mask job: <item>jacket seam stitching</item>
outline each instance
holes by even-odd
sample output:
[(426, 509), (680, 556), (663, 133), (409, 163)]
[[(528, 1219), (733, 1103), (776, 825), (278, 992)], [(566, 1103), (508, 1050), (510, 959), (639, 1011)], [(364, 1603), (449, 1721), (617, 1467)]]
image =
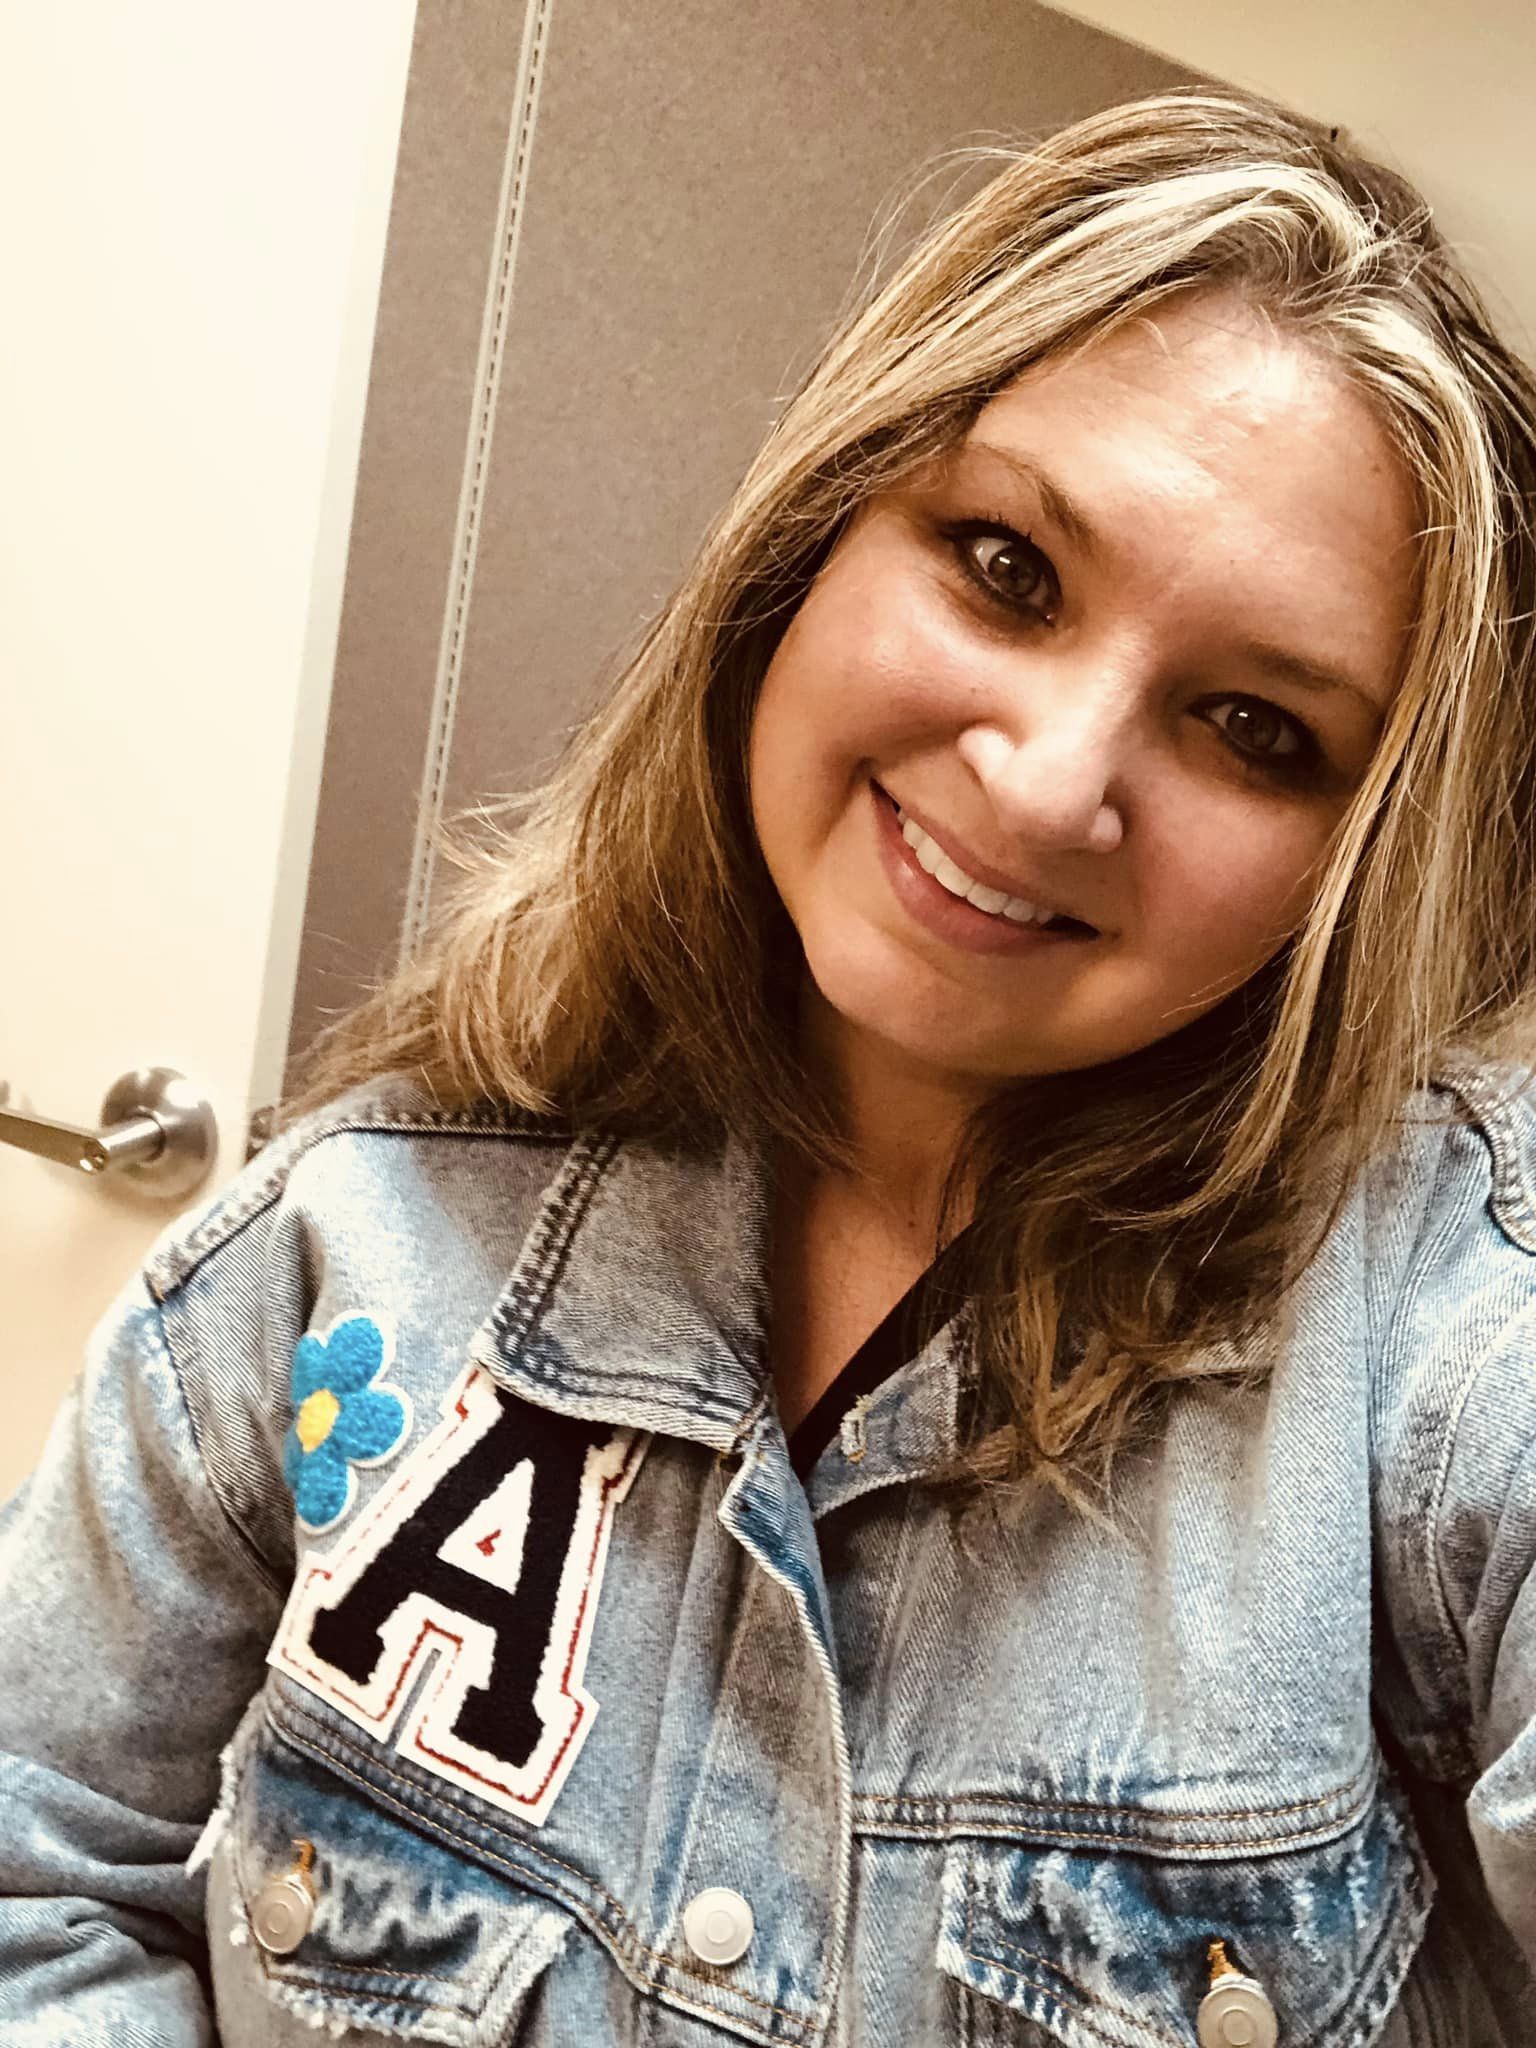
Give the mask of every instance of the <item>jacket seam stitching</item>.
[(619, 1151), (619, 1141), (611, 1136), (581, 1135), (569, 1147), (531, 1229), (523, 1258), (495, 1313), (498, 1349), (516, 1349), (524, 1345), (539, 1319), (564, 1258), (603, 1177)]
[(176, 1353), (160, 1299), (152, 1295), (157, 1327), (168, 1360), (202, 1480), (220, 1512), (218, 1527), (222, 1545), (265, 1590), (282, 1598), (284, 1589), (278, 1576), (269, 1570), (253, 1539), (224, 1497), (205, 1455), (195, 1414), (187, 1394), (184, 1369)]
[(965, 1886), (965, 1935), (963, 1953), (984, 1967), (996, 1968), (1063, 2004), (1076, 2005), (1083, 2023), (1102, 2038), (1109, 2039), (1091, 2018), (1094, 2007), (1099, 2007), (1118, 2018), (1126, 2019), (1158, 2040), (1170, 2043), (1172, 2048), (1183, 2048), (1183, 2044), (1165, 2029), (1106, 1999), (1095, 1998), (1049, 1958), (1039, 1956), (993, 1936), (996, 1945), (1030, 1963), (1043, 1965), (1069, 1987), (1069, 1995), (1048, 1983), (1041, 1983), (998, 1959), (980, 1954), (973, 1945), (976, 1940), (974, 1914), (975, 1890), (974, 1870), (967, 1866)]
[[(218, 1207), (183, 1240), (171, 1243), (160, 1256), (175, 1272), (163, 1294), (151, 1285), (158, 1299), (166, 1298), (191, 1278), (208, 1258), (281, 1199), (297, 1165), (329, 1139), (343, 1135), (379, 1133), (408, 1136), (510, 1137), (570, 1146), (570, 1131), (488, 1120), (435, 1122), (381, 1111), (375, 1114), (363, 1112), (328, 1124), (310, 1134), (302, 1145), (274, 1162), (267, 1176), (249, 1192), (241, 1206), (227, 1211)], [(281, 1148), (281, 1138), (273, 1146)]]
[[(1327, 1798), (1298, 1803), (1295, 1807), (1238, 1810), (1189, 1816), (1193, 1819), (1216, 1820), (1229, 1818), (1268, 1817), (1325, 1805), (1347, 1793), (1353, 1795), (1351, 1804), (1338, 1815), (1309, 1829), (1299, 1829), (1260, 1839), (1222, 1839), (1183, 1841), (1171, 1846), (1191, 1850), (1221, 1850), (1237, 1853), (1259, 1849), (1299, 1846), (1324, 1832), (1346, 1833), (1367, 1807), (1376, 1775), (1369, 1765), (1365, 1773)], [(278, 1738), (296, 1741), (322, 1760), (333, 1761), (339, 1769), (347, 1769), (339, 1758), (331, 1758), (318, 1739), (308, 1739), (289, 1717), (300, 1714), (307, 1720), (313, 1719), (302, 1708), (283, 1700), (268, 1703), (268, 1720)], [(349, 1735), (324, 1723), (316, 1723), (326, 1739), (347, 1750), (408, 1791), (416, 1791), (413, 1783), (392, 1770), (381, 1757), (362, 1749)], [(593, 1887), (628, 1924), (622, 1904), (584, 1872), (545, 1851), (540, 1852), (552, 1862)], [(1046, 1838), (1087, 1844), (1095, 1839), (1079, 1830), (1050, 1830), (1038, 1828), (1031, 1831)], [(478, 1818), (450, 1797), (433, 1794), (433, 1800), (468, 1822)], [(963, 1823), (953, 1824), (951, 1815), (933, 1824), (937, 1829), (945, 1820), (952, 1821), (952, 1830), (944, 1839), (964, 1840), (970, 1832)], [(1128, 1839), (1157, 1845), (1156, 1838), (1139, 1834)], [(1133, 1813), (1134, 1809), (1088, 1808), (1092, 1811)], [(805, 2017), (785, 2008), (771, 2007), (791, 2017)], [(532, 1866), (512, 1865), (536, 1876)], [(870, 1798), (876, 1795), (856, 1795), (854, 1804)], [(656, 1951), (647, 1951), (670, 1963), (672, 1959)], [(370, 1782), (349, 1771), (364, 1786)], [(401, 1801), (414, 1812), (409, 1801)]]
[[(1479, 1377), (1497, 1355), (1510, 1329), (1526, 1311), (1517, 1309), (1479, 1359), (1470, 1365), (1448, 1400), (1435, 1406), (1431, 1438), (1437, 1442), (1436, 1460), (1418, 1512), (1419, 1553), (1425, 1564), (1434, 1624), (1440, 1639), (1442, 1658), (1458, 1677), (1465, 1678), (1467, 1643), (1452, 1607), (1440, 1542), (1441, 1523), (1458, 1436), (1466, 1408)], [(1512, 1130), (1508, 1102), (1501, 1096), (1490, 1096), (1479, 1075), (1455, 1072), (1435, 1078), (1433, 1085), (1455, 1096), (1468, 1116), (1490, 1159), (1487, 1207), (1506, 1241), (1529, 1258), (1536, 1255), (1536, 1244), (1517, 1233), (1508, 1211), (1511, 1187), (1518, 1185), (1518, 1203), (1536, 1216), (1518, 1166), (1519, 1142)], [(1437, 1755), (1443, 1747), (1454, 1753), (1450, 1768), (1456, 1777), (1476, 1776), (1476, 1768), (1463, 1731), (1437, 1725), (1428, 1740)], [(1448, 1702), (1451, 1721), (1459, 1723), (1467, 1689), (1461, 1685), (1462, 1699)], [(1414, 1281), (1415, 1297), (1424, 1280), (1420, 1272)], [(1417, 1244), (1408, 1270), (1416, 1271)], [(1414, 1680), (1415, 1694), (1424, 1697), (1418, 1679)], [(1405, 1514), (1404, 1527), (1414, 1526)]]
[[(451, 1827), (446, 1821), (368, 1779), (291, 1726), (280, 1726), (269, 1706), (268, 1717), (274, 1735), (303, 1749), (327, 1767), (339, 1771), (372, 1796), (382, 1797), (406, 1818), (438, 1831), (447, 1839), (514, 1872), (538, 1885), (548, 1885), (581, 1914), (582, 1898), (535, 1866), (498, 1852)], [(695, 1971), (675, 1957), (649, 1947), (637, 1935), (622, 1904), (587, 1873), (546, 1851), (540, 1852), (547, 1860), (590, 1887), (609, 1904), (621, 1925), (613, 1939), (620, 1951), (630, 1951), (806, 2028), (816, 2025), (815, 2014), (784, 2007)], [(365, 1759), (394, 1784), (415, 1790), (378, 1758), (370, 1755)], [(363, 1759), (365, 1754), (338, 1732), (327, 1730), (339, 1746), (351, 1749)], [(645, 1982), (658, 1991), (666, 1988), (661, 1978), (640, 1972)], [(450, 1800), (441, 1802), (465, 1820), (474, 1818)]]
[(152, 1273), (146, 1270), (145, 1280), (157, 1304), (161, 1308), (182, 1292), (210, 1260), (253, 1225), (260, 1222), (280, 1201), (284, 1192), (283, 1183), (279, 1182), (264, 1189), (262, 1201), (228, 1218), (228, 1227), (193, 1253), (186, 1267), (177, 1269), (175, 1276), (163, 1290), (157, 1285)]
[[(975, 1938), (973, 1917), (974, 1873), (968, 1864), (965, 1883), (965, 1940), (961, 1951), (981, 1966), (996, 1968), (1065, 2005), (1077, 2005), (1079, 2019), (1102, 2038), (1110, 2039), (1094, 2024), (1090, 2013), (1096, 2005), (1118, 2017), (1136, 2020), (1135, 2015), (1107, 2000), (1097, 1999), (1052, 1962), (994, 1937), (997, 1945), (1026, 1960), (1042, 1964), (1069, 1985), (1075, 1997), (1067, 1997), (1056, 1987), (1031, 1978), (997, 1958), (979, 1954), (972, 1946)], [(1396, 1915), (1421, 1885), (1417, 1868), (1410, 1860), (1411, 1884), (1398, 1885), (1389, 1908), (1383, 1912), (1381, 1924), (1369, 1953), (1361, 1965), (1358, 1982), (1370, 1978), (1378, 1969), (1394, 1929)], [(1341, 2014), (1348, 2018), (1348, 1996), (1342, 2005), (1327, 2016), (1322, 2024), (1330, 2028), (1338, 2024)], [(1177, 2038), (1160, 2028), (1138, 2020), (1157, 2039), (1174, 2043)], [(1399, 1847), (1404, 1846), (1399, 1828)]]
[[(320, 1990), (327, 1989), (327, 1978), (338, 1974), (346, 1975), (399, 1977), (402, 1982), (446, 1985), (450, 1990), (457, 1988), (453, 1980), (440, 1978), (429, 1972), (406, 1973), (342, 1962), (330, 1962), (325, 1965), (325, 1975), (304, 1977), (299, 1974), (302, 1966), (274, 1968), (269, 1954), (257, 1936), (254, 1945), (267, 1983)], [(503, 1964), (487, 1991), (487, 2000), (476, 2005), (464, 2000), (454, 2003), (436, 1998), (392, 1990), (378, 1995), (462, 2018), (477, 2019), (502, 1972)], [(237, 1839), (231, 1844), (231, 1858), (236, 1886), (243, 1902), (250, 1890), (242, 1849)]]
[(908, 1795), (855, 1794), (856, 1803), (903, 1806), (934, 1809), (937, 1819), (954, 1820), (953, 1807), (967, 1801), (1040, 1813), (1075, 1812), (1118, 1816), (1174, 1825), (1228, 1820), (1269, 1819), (1327, 1807), (1347, 1798), (1354, 1803), (1345, 1809), (1348, 1814), (1362, 1810), (1375, 1774), (1369, 1762), (1354, 1777), (1326, 1793), (1303, 1800), (1269, 1807), (1222, 1809), (1167, 1815), (1156, 1814), (1140, 1808), (1065, 1799), (1048, 1801), (987, 1793), (959, 1792), (942, 1799)]
[[(1178, 1860), (1175, 1852), (1215, 1852), (1232, 1861), (1246, 1854), (1269, 1850), (1290, 1850), (1338, 1839), (1357, 1824), (1365, 1802), (1335, 1822), (1318, 1823), (1315, 1827), (1254, 1839), (1228, 1837), (1171, 1844), (1158, 1837), (1138, 1833), (1110, 1838), (1118, 1847), (1128, 1846), (1161, 1854), (1166, 1861)], [(1015, 1831), (1001, 1825), (990, 1831), (960, 1825), (941, 1833), (937, 1825), (922, 1832), (921, 1838), (955, 1843), (971, 1839), (1000, 1839), (1008, 1843), (1019, 1840)], [(1083, 1831), (1032, 1827), (1027, 1831), (1030, 1839), (1063, 1842), (1084, 1851), (1104, 1846), (1106, 1838)], [(867, 1835), (869, 1829), (855, 1831)]]
[(1441, 1624), (1459, 1661), (1465, 1661), (1468, 1647), (1465, 1634), (1454, 1614), (1439, 1537), (1451, 1470), (1465, 1412), (1480, 1377), (1499, 1348), (1497, 1343), (1467, 1370), (1448, 1408), (1438, 1462), (1427, 1507), (1427, 1548), (1433, 1567), (1430, 1577), (1435, 1604)]
[(1484, 1072), (1454, 1069), (1437, 1077), (1434, 1084), (1457, 1096), (1491, 1154), (1490, 1210), (1507, 1240), (1529, 1255), (1536, 1255), (1536, 1203), (1521, 1164), (1521, 1142), (1514, 1128), (1509, 1096), (1492, 1089)]
[[(1467, 1407), (1481, 1378), (1502, 1353), (1511, 1331), (1532, 1314), (1530, 1308), (1522, 1308), (1510, 1317), (1493, 1343), (1468, 1371), (1449, 1410), (1439, 1466), (1428, 1513), (1428, 1546), (1433, 1565), (1431, 1580), (1435, 1601), (1455, 1652), (1457, 1673), (1464, 1681), (1463, 1688), (1469, 1710), (1474, 1706), (1470, 1699), (1469, 1644), (1452, 1606), (1440, 1539), (1442, 1520), (1451, 1469)], [(1471, 1727), (1464, 1732), (1458, 1729), (1456, 1737), (1465, 1768), (1476, 1777), (1482, 1768), (1471, 1743)], [(1494, 1523), (1500, 1522), (1508, 1497), (1508, 1488)]]

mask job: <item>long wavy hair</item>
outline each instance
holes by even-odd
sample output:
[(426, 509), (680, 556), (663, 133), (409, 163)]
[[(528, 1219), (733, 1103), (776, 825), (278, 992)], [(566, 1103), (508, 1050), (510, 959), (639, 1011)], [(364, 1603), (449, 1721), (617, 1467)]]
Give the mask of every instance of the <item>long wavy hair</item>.
[(747, 741), (761, 683), (780, 637), (856, 507), (957, 445), (984, 406), (1024, 370), (1198, 288), (1230, 288), (1338, 363), (1389, 436), (1418, 493), (1418, 599), (1399, 690), (1369, 769), (1334, 833), (1307, 920), (1263, 970), (1194, 1022), (1121, 1059), (1003, 1085), (965, 1124), (946, 1185), (935, 1248), (949, 1237), (964, 1185), (975, 1203), (963, 1281), (971, 1401), (958, 1482), (1005, 1495), (1041, 1478), (1091, 1511), (1117, 1448), (1154, 1430), (1160, 1404), (1181, 1381), (1257, 1370), (1242, 1349), (1319, 1249), (1355, 1181), (1444, 1056), (1524, 1060), (1536, 1018), (1536, 383), (1502, 342), (1415, 189), (1313, 124), (1251, 95), (1195, 88), (1115, 106), (1040, 141), (977, 152), (1002, 167), (917, 239), (886, 282), (862, 282), (664, 607), (605, 677), (606, 696), (538, 791), (478, 806), (439, 835), (457, 875), (421, 946), (319, 1035), (275, 1119), (280, 1129), (370, 1077), (408, 1072), (445, 1108), (489, 1099), (570, 1125), (701, 1147), (747, 1126), (814, 1169), (852, 1169), (850, 1136), (796, 1051), (802, 950), (756, 844), (748, 806)]

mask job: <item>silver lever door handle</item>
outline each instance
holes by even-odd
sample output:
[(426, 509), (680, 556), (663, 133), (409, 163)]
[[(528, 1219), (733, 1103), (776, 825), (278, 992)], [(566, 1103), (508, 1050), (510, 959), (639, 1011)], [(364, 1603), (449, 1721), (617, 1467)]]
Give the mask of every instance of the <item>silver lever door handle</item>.
[[(97, 1131), (0, 1107), (0, 1142), (91, 1175), (120, 1174), (164, 1197), (191, 1193), (211, 1172), (217, 1152), (217, 1127), (211, 1107), (192, 1084), (173, 1069), (158, 1067), (137, 1069), (119, 1078), (105, 1096)], [(9, 1098), (8, 1085), (0, 1081), (0, 1104)]]

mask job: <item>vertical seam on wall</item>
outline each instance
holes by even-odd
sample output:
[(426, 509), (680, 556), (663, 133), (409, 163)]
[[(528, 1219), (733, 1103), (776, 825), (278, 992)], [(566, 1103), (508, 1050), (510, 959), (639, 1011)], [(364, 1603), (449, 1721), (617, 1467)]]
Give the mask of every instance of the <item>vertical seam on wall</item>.
[(472, 598), (502, 363), (506, 347), (513, 286), (552, 0), (527, 0), (497, 215), (496, 256), (489, 271), (473, 397), (457, 513), (400, 946), (401, 964), (414, 953), (427, 925), (449, 750), (453, 735), (468, 616)]

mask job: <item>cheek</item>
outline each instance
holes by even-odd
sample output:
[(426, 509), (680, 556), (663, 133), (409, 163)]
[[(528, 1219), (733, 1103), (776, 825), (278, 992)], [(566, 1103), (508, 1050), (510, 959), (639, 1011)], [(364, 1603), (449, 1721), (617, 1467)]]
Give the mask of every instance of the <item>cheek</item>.
[(803, 606), (774, 655), (759, 694), (748, 751), (749, 783), (758, 835), (782, 839), (788, 826), (783, 807), (792, 805), (796, 834), (813, 838), (830, 826), (866, 773), (943, 743), (963, 725), (968, 685), (966, 668), (940, 636), (925, 631), (911, 604), (881, 606), (870, 589)]
[(784, 673), (776, 679), (771, 666), (767, 683), (782, 682), (780, 717), (798, 719), (800, 745), (825, 761), (885, 754), (954, 732), (999, 683), (986, 674), (987, 651), (948, 619), (938, 598), (921, 576), (869, 572), (817, 591), (802, 609), (782, 646)]
[(831, 800), (826, 763), (816, 742), (823, 723), (816, 692), (808, 687), (804, 670), (777, 659), (764, 681), (753, 719), (747, 752), (749, 813), (758, 846), (778, 893), (793, 916), (799, 907), (804, 875), (814, 846), (825, 836)]
[(1254, 969), (1270, 957), (1303, 920), (1317, 884), (1328, 832), (1315, 818), (1269, 816), (1246, 806), (1238, 813), (1224, 811), (1202, 831), (1185, 834), (1161, 847), (1148, 892), (1155, 910), (1147, 929), (1165, 936), (1183, 955), (1218, 966), (1239, 965)]

